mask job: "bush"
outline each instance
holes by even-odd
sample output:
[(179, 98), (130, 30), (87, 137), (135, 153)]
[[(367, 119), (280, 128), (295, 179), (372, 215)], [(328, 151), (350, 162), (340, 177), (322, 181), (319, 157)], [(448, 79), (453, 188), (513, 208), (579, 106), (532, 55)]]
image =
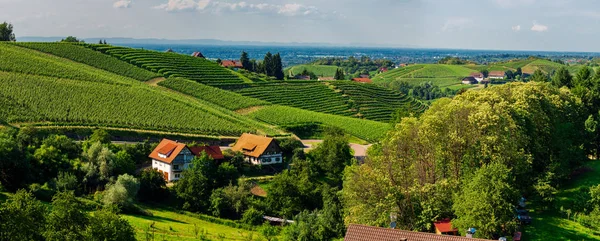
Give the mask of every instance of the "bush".
[(72, 173), (66, 172), (59, 172), (59, 173), (56, 179), (55, 177), (56, 189), (59, 191), (73, 191), (77, 189), (79, 184), (79, 183), (76, 176)]
[(88, 227), (87, 225), (86, 234), (87, 240), (94, 241), (120, 241), (135, 240), (135, 232), (132, 226), (128, 222), (117, 215), (114, 209), (105, 208), (105, 209), (96, 212), (90, 217)]
[(119, 176), (116, 183), (108, 186), (106, 191), (104, 194), (103, 201), (105, 205), (116, 205), (121, 208), (126, 207), (130, 207), (133, 203), (139, 189), (139, 181), (135, 178), (127, 174)]
[(263, 221), (264, 212), (256, 209), (252, 207), (248, 208), (243, 214), (241, 221), (244, 223), (251, 225), (258, 225), (262, 223)]
[(56, 192), (47, 182), (43, 185), (37, 184), (39, 183), (34, 183), (29, 186), (29, 189), (38, 200), (49, 202), (53, 199), (52, 198)]
[(139, 200), (148, 201), (157, 201), (164, 200), (168, 193), (166, 190), (166, 182), (163, 176), (158, 170), (150, 168), (151, 169), (144, 169), (141, 173), (139, 178), (140, 184), (140, 188), (138, 194)]

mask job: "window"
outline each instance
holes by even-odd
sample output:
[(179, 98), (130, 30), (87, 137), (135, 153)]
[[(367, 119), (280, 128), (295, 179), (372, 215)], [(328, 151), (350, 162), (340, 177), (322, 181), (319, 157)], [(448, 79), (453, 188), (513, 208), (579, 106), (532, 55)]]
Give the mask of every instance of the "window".
[(174, 165), (173, 168), (175, 170), (179, 170), (179, 165)]
[(180, 178), (181, 175), (179, 174), (175, 174), (175, 178)]

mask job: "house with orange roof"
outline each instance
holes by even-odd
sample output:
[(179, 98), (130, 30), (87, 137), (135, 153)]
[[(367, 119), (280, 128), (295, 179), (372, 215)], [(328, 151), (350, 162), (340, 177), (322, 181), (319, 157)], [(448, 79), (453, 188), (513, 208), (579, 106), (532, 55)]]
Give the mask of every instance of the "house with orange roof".
[(503, 71), (490, 71), (488, 74), (488, 78), (491, 79), (504, 79), (506, 73)]
[(238, 60), (222, 60), (221, 62), (221, 66), (228, 68), (236, 68), (240, 69), (243, 68), (242, 62)]
[(435, 222), (434, 223), (436, 234), (443, 235), (454, 235), (454, 236), (458, 235), (458, 229), (456, 228), (452, 228), (451, 220), (449, 219), (442, 219), (442, 220)]
[(352, 81), (360, 83), (372, 83), (372, 80), (368, 78), (353, 78)]
[(233, 151), (240, 152), (245, 156), (245, 160), (255, 165), (264, 165), (279, 164), (283, 162), (282, 157), (282, 151), (277, 141), (269, 137), (261, 136), (245, 133), (240, 137), (236, 143), (232, 148)]
[(397, 229), (376, 227), (356, 224), (350, 224), (345, 234), (344, 241), (484, 241), (488, 239), (471, 238), (459, 236), (441, 235), (430, 233), (409, 231)]
[(182, 176), (182, 172), (190, 166), (194, 157), (199, 156), (204, 152), (214, 159), (217, 160), (224, 158), (219, 146), (203, 146), (190, 148), (186, 144), (166, 139), (163, 139), (148, 157), (152, 159), (152, 168), (157, 170), (163, 174), (165, 180), (169, 182), (179, 180)]

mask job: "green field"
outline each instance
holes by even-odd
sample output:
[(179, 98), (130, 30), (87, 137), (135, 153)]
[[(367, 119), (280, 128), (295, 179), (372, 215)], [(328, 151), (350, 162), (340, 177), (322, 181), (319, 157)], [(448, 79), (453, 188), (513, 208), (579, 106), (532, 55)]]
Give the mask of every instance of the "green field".
[(371, 142), (379, 139), (383, 137), (387, 131), (391, 128), (390, 124), (374, 121), (365, 120), (354, 118), (315, 112), (294, 108), (284, 106), (274, 105), (256, 110), (248, 115), (262, 121), (276, 125), (286, 125), (310, 123), (317, 123), (321, 125), (338, 127), (350, 134), (357, 137)]
[(460, 65), (427, 64), (417, 64), (395, 69), (378, 75), (373, 78), (374, 83), (382, 83), (394, 81), (405, 81), (412, 84), (419, 84), (427, 82), (431, 82), (436, 85), (443, 87), (460, 83), (463, 78), (470, 75), (471, 73), (476, 72), (476, 70)]
[[(534, 218), (531, 225), (526, 227), (523, 240), (600, 240), (600, 232), (588, 228), (572, 220), (567, 219), (565, 215), (554, 209), (545, 211), (541, 210), (536, 210), (530, 214)], [(590, 171), (574, 178), (572, 181), (556, 194), (556, 207), (564, 206), (565, 210), (569, 208), (569, 200), (572, 199), (579, 188), (589, 189), (591, 186), (600, 184), (600, 161), (592, 161), (587, 164)]]
[(320, 77), (334, 77), (336, 72), (339, 67), (338, 66), (322, 65), (297, 65), (285, 69), (284, 72), (287, 76), (293, 76), (301, 74), (304, 70), (311, 72)]

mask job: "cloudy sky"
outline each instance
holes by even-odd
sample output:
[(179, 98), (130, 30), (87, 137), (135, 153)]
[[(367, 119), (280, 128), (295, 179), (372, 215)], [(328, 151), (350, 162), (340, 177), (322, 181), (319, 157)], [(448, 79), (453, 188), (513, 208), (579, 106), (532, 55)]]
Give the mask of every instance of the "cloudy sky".
[(16, 36), (61, 36), (72, 35), (83, 38), (104, 37), (156, 38), (179, 39), (212, 39), (250, 41), (284, 42), (356, 43), (422, 47), (475, 49), (524, 50), (548, 50), (600, 52), (600, 5), (597, 0), (0, 0), (0, 20), (14, 23)]

